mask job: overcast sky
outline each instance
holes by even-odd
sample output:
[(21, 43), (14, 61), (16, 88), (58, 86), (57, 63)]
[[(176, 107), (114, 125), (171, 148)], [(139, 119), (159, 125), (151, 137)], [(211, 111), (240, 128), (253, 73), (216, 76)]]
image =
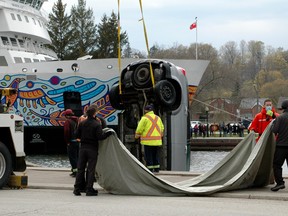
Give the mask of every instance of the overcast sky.
[[(234, 41), (238, 43), (242, 40), (248, 41), (253, 40), (260, 40), (267, 46), (271, 46), (275, 48), (281, 47), (288, 50), (288, 6), (287, 1), (283, 0), (182, 0), (142, 0), (143, 11), (147, 30), (149, 45), (150, 47), (156, 43), (167, 48), (177, 44), (188, 46), (192, 43), (196, 43), (196, 29), (190, 30), (189, 27), (198, 17), (197, 30), (197, 43), (207, 43), (218, 49), (227, 42)], [(139, 22), (141, 15), (139, 0), (120, 0), (120, 19), (122, 30), (127, 31), (131, 47), (142, 51), (146, 51), (146, 47), (142, 22)], [(110, 17), (112, 11), (118, 13), (118, 0), (86, 0), (87, 7), (92, 8), (96, 22), (97, 25), (105, 12)], [(43, 4), (43, 9), (50, 13), (53, 5), (58, 0), (49, 0)], [(61, 0), (67, 7), (66, 12), (69, 13), (72, 5), (77, 5), (78, 0)]]

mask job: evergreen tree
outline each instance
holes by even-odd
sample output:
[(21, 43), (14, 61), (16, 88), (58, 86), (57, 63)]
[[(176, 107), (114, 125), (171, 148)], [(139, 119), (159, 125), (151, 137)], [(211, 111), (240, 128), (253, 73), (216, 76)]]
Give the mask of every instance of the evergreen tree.
[(126, 58), (131, 58), (132, 56), (132, 49), (129, 42), (128, 41), (123, 51), (123, 57)]
[(57, 54), (58, 58), (62, 60), (66, 58), (69, 53), (69, 44), (72, 36), (71, 31), (70, 24), (70, 16), (68, 16), (65, 12), (66, 4), (63, 5), (62, 0), (58, 0), (53, 6), (52, 11), (53, 12), (49, 14), (49, 22), (47, 25), (49, 34), (51, 38), (52, 42), (52, 44), (47, 46), (50, 48)]
[(86, 1), (84, 0), (78, 0), (78, 4), (76, 8), (76, 6), (72, 6), (71, 11), (71, 28), (73, 29), (72, 36), (73, 34), (73, 39), (71, 42), (71, 54), (70, 58), (74, 58), (73, 59), (90, 54), (92, 54), (95, 48), (97, 35), (96, 36), (97, 27), (95, 23), (94, 22), (94, 18), (92, 8), (86, 9)]
[[(105, 13), (103, 16), (99, 25), (98, 24), (97, 36), (98, 34), (97, 43), (97, 50), (94, 54), (95, 57), (100, 58), (114, 58), (118, 57), (118, 22), (117, 15), (113, 12), (112, 12), (110, 17), (108, 17)], [(120, 43), (121, 51), (123, 47), (127, 45), (128, 41), (128, 37), (126, 32), (122, 32), (121, 34), (120, 32)]]

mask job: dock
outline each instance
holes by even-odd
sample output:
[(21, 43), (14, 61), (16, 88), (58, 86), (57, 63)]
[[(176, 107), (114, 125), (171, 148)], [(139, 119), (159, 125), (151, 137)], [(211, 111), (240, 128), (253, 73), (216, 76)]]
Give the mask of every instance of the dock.
[(232, 150), (236, 145), (242, 141), (244, 137), (200, 137), (194, 138), (195, 137), (191, 138), (191, 151), (216, 151), (214, 150), (228, 151)]

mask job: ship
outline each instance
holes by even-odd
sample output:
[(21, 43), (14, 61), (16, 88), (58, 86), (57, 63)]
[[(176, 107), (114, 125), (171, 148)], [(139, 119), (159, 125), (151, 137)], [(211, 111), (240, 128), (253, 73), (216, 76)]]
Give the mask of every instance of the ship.
[[(115, 58), (99, 59), (91, 59), (91, 56), (84, 56), (74, 60), (60, 61), (55, 52), (45, 46), (52, 43), (47, 29), (48, 15), (42, 8), (47, 0), (0, 0), (0, 87), (5, 88), (14, 88), (18, 89), (18, 95), (12, 98), (4, 97), (0, 98), (0, 102), (4, 104), (9, 102), (11, 106), (10, 112), (23, 116), (24, 120), (24, 134), (25, 152), (29, 154), (34, 154), (49, 153), (53, 154), (66, 152), (66, 148), (63, 137), (63, 127), (65, 119), (63, 115), (65, 109), (70, 108), (74, 110), (76, 115), (80, 116), (91, 104), (96, 104), (99, 109), (99, 115), (106, 119), (108, 127), (117, 128), (119, 110), (115, 110), (111, 105), (109, 99), (109, 92), (113, 85), (118, 84), (120, 74), (123, 69), (133, 62), (138, 61), (138, 59), (128, 58), (121, 59), (121, 66), (119, 69), (119, 59)], [(209, 62), (205, 60), (195, 60), (165, 59), (168, 61), (185, 68), (190, 90), (192, 97), (196, 89)]]

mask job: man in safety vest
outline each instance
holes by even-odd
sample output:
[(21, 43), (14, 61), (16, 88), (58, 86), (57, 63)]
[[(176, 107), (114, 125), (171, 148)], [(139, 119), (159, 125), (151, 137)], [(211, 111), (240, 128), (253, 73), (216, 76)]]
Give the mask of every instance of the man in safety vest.
[(160, 117), (154, 114), (153, 109), (153, 105), (147, 105), (144, 109), (145, 114), (142, 117), (137, 127), (135, 137), (137, 140), (140, 136), (140, 143), (144, 146), (144, 150), (146, 165), (148, 169), (152, 172), (159, 172), (160, 167), (159, 156), (159, 147), (162, 146), (162, 138), (164, 130), (164, 126)]

